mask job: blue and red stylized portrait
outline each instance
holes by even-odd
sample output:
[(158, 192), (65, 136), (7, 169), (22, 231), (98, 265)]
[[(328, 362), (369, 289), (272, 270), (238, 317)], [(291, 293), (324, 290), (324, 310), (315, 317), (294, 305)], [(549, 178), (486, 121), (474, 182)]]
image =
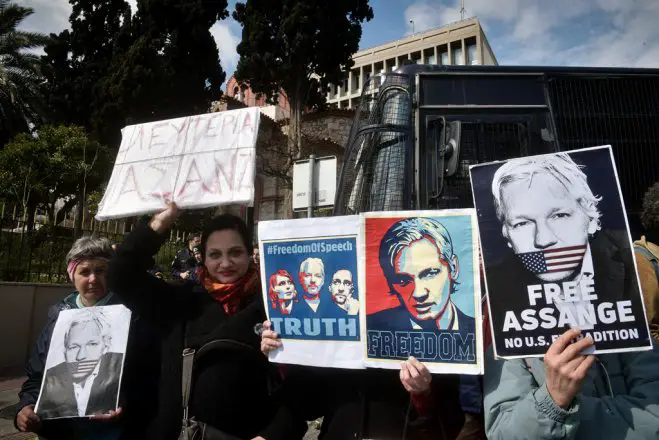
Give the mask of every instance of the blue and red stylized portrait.
[(474, 272), (474, 239), (472, 215), (442, 215), (433, 216), (365, 218), (366, 305), (367, 347), (369, 358), (384, 359), (407, 359), (410, 355), (431, 362), (475, 364), (476, 358), (475, 308), (480, 298), (475, 298), (475, 278), (479, 274)]
[(268, 315), (273, 324), (274, 330), (284, 338), (310, 340), (359, 341), (359, 304), (357, 270), (356, 237), (345, 237), (315, 238), (296, 240), (263, 242), (265, 273), (267, 281)]

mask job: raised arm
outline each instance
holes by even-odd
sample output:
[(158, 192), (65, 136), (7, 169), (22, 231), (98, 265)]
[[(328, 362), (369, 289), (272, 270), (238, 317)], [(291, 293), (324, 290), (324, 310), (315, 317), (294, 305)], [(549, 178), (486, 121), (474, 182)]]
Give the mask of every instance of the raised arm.
[(155, 263), (153, 257), (158, 251), (166, 237), (165, 233), (179, 214), (178, 208), (173, 204), (164, 211), (154, 216), (150, 222), (141, 222), (126, 238), (122, 244), (118, 246), (115, 256), (109, 267), (108, 281), (110, 290), (119, 296), (124, 304), (132, 310), (139, 311), (154, 310), (164, 306), (170, 299), (165, 300), (163, 295), (171, 294), (176, 290), (166, 282), (148, 273)]

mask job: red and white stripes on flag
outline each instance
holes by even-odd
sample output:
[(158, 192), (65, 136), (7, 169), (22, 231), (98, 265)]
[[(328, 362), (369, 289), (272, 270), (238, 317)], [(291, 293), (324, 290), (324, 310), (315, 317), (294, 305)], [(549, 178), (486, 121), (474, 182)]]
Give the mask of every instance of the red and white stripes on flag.
[(581, 263), (586, 252), (587, 245), (576, 246), (548, 249), (541, 251), (518, 254), (526, 269), (536, 274), (569, 271), (578, 267)]
[(89, 361), (79, 361), (77, 364), (77, 373), (80, 374), (89, 374), (93, 371), (95, 367), (98, 362), (98, 360), (93, 360)]

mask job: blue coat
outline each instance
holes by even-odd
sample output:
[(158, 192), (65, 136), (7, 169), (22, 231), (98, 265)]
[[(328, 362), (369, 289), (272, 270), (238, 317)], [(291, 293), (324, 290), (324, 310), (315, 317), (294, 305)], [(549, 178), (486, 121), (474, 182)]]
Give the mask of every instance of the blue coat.
[(655, 344), (653, 351), (630, 353), (606, 354), (598, 356), (598, 361), (591, 367), (579, 393), (570, 408), (565, 410), (557, 406), (549, 394), (545, 382), (546, 374), (543, 360), (539, 358), (508, 360), (495, 360), (491, 348), (486, 355), (484, 389), (485, 420), (488, 440), (553, 439), (608, 440), (659, 439), (659, 350)]

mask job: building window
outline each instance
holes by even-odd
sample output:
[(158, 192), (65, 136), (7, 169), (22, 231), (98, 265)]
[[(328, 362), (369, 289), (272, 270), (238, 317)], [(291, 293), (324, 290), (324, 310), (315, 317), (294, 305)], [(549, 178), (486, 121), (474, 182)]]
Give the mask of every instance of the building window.
[(447, 51), (445, 51), (440, 54), (440, 64), (443, 65), (449, 65), (449, 55)]
[(426, 64), (432, 65), (436, 64), (436, 60), (434, 55), (430, 55), (426, 57)]
[(342, 79), (341, 86), (342, 90), (344, 93), (348, 91), (348, 84), (349, 80), (347, 76)]
[(454, 65), (465, 65), (464, 61), (462, 48), (463, 47), (459, 46), (458, 47), (454, 47), (452, 50), (452, 60)]
[(475, 65), (479, 64), (477, 47), (475, 43), (470, 43), (467, 47), (467, 63), (470, 65)]

